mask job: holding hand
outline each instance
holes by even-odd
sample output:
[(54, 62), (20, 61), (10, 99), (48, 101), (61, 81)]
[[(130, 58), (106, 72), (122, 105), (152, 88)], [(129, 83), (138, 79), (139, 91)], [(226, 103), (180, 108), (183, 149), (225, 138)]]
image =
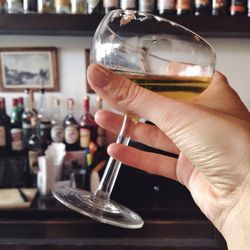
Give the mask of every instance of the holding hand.
[[(131, 122), (126, 132), (133, 139), (156, 148), (174, 153), (179, 155), (178, 159), (143, 151), (119, 144), (111, 144), (108, 149), (108, 153), (118, 160), (151, 173), (168, 177), (177, 180), (186, 186), (190, 191), (194, 200), (203, 212), (223, 234), (230, 249), (250, 249), (250, 220), (249, 216), (250, 208), (250, 119), (249, 112), (233, 89), (228, 84), (224, 76), (216, 72), (209, 88), (196, 98), (192, 103), (166, 98), (143, 88), (128, 79), (124, 78), (101, 66), (91, 64), (88, 70), (88, 81), (97, 94), (119, 111), (135, 114), (152, 122), (157, 126)], [(99, 111), (95, 117), (99, 125), (117, 134), (122, 120), (120, 116), (106, 111)]]

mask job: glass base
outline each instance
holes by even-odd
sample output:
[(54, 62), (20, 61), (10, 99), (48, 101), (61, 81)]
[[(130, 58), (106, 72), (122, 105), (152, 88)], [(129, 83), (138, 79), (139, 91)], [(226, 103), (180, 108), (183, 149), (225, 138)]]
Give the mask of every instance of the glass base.
[(67, 187), (57, 187), (52, 190), (54, 197), (67, 207), (77, 212), (87, 216), (100, 222), (124, 228), (134, 229), (141, 228), (144, 223), (140, 216), (131, 210), (113, 201), (104, 199), (99, 197), (92, 193), (84, 190)]

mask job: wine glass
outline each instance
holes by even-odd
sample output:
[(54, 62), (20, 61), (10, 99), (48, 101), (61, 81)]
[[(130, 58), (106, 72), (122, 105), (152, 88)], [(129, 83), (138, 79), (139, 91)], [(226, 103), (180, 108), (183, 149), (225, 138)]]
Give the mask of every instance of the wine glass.
[[(213, 49), (203, 38), (186, 28), (176, 23), (158, 16), (131, 10), (114, 10), (105, 16), (99, 25), (94, 36), (91, 51), (91, 62), (101, 64), (134, 81), (142, 86), (158, 93), (169, 97), (187, 100), (191, 100), (208, 87), (214, 72), (215, 62), (215, 53)], [(61, 202), (68, 207), (76, 211), (99, 221), (113, 225), (126, 228), (139, 228), (143, 226), (143, 221), (139, 215), (127, 208), (111, 200), (110, 196), (116, 180), (121, 164), (122, 163), (110, 157), (99, 186), (94, 194), (87, 191), (79, 189), (74, 189), (67, 187), (58, 187), (53, 190), (53, 195)], [(129, 114), (125, 114), (122, 126), (116, 142), (128, 145), (130, 139), (124, 136), (128, 119), (138, 120), (138, 117)]]

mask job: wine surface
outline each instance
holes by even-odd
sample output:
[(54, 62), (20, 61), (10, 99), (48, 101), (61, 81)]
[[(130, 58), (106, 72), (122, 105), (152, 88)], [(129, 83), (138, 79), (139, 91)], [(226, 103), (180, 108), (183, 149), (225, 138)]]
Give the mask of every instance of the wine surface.
[(167, 97), (189, 101), (202, 92), (208, 87), (211, 81), (211, 77), (204, 77), (196, 76), (198, 77), (178, 76), (168, 76), (148, 74), (141, 74), (122, 71), (115, 71), (119, 74), (128, 78), (143, 87)]

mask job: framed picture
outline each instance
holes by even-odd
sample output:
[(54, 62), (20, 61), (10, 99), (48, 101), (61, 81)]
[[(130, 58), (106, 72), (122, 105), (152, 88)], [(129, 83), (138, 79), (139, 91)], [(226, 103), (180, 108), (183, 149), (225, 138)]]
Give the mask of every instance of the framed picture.
[(86, 77), (86, 85), (87, 93), (95, 93), (94, 91), (90, 86), (87, 79), (87, 69), (90, 63), (90, 49), (85, 49), (85, 61), (86, 69), (85, 73)]
[(42, 88), (46, 89), (46, 91), (58, 91), (59, 89), (58, 75), (57, 54), (57, 49), (53, 47), (43, 47), (39, 48), (0, 48), (0, 87), (2, 91), (20, 91), (26, 89), (38, 90)]

